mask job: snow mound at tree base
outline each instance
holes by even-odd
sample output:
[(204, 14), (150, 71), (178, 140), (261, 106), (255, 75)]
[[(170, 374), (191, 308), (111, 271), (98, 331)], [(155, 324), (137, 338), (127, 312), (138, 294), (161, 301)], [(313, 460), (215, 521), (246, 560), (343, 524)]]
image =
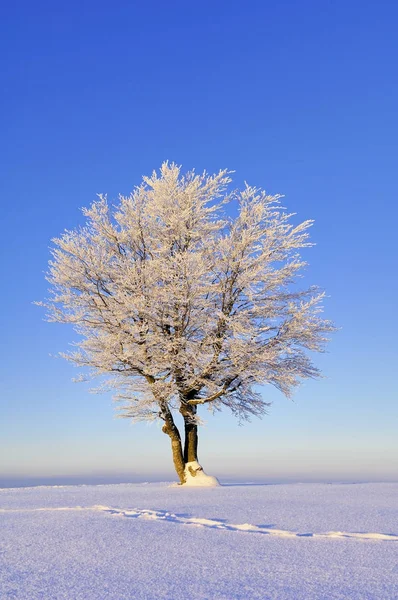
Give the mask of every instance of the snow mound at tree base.
[(207, 475), (203, 470), (200, 464), (197, 461), (187, 462), (185, 468), (185, 474), (186, 482), (182, 487), (215, 487), (220, 485), (220, 484), (216, 477)]

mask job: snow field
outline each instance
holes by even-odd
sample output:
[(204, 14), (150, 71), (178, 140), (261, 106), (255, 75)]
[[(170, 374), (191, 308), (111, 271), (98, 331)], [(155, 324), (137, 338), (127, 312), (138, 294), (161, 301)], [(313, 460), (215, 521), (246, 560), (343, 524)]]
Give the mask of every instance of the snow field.
[(164, 484), (81, 486), (0, 490), (0, 599), (49, 600), (205, 599), (241, 600), (260, 599), (290, 600), (371, 599), (396, 600), (398, 593), (398, 484), (325, 485), (321, 484), (242, 486), (195, 489), (171, 488)]

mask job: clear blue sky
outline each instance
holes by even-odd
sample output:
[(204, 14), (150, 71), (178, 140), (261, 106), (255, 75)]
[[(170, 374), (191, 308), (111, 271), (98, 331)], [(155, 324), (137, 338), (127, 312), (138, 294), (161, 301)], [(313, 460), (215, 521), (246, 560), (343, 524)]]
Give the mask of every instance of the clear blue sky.
[(157, 426), (131, 425), (126, 421), (114, 419), (110, 397), (90, 395), (86, 386), (70, 381), (78, 373), (70, 364), (49, 356), (65, 349), (75, 336), (67, 326), (44, 323), (42, 310), (31, 303), (46, 296), (45, 272), (51, 238), (83, 221), (78, 208), (90, 204), (97, 192), (126, 193), (165, 159), (199, 170), (235, 169), (237, 183), (248, 182), (285, 195), (285, 205), (302, 219), (315, 218), (311, 239), (318, 244), (306, 253), (308, 281), (327, 289), (326, 315), (341, 326), (326, 354), (315, 359), (328, 378), (302, 385), (292, 403), (268, 386), (263, 394), (275, 402), (267, 418), (239, 427), (229, 415), (208, 417), (201, 435), (200, 456), (206, 471), (224, 478), (366, 480), (398, 479), (397, 326), (397, 266), (398, 48), (396, 34), (398, 11), (396, 2), (333, 1), (229, 2), (41, 2), (10, 2), (2, 8), (0, 40), (2, 61), (1, 134), (2, 261), (0, 479), (54, 476), (172, 478), (168, 440)]

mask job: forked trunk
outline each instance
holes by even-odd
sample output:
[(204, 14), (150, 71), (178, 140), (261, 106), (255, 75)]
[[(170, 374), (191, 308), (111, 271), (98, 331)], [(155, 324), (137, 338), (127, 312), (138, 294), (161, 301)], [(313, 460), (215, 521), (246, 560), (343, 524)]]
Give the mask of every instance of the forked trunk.
[(171, 441), (172, 451), (174, 466), (180, 481), (180, 485), (195, 486), (215, 486), (219, 484), (216, 478), (205, 474), (197, 459), (198, 433), (197, 424), (195, 419), (196, 411), (196, 407), (185, 404), (182, 404), (180, 410), (184, 420), (185, 439), (184, 444), (184, 452), (182, 448), (181, 437), (170, 410), (167, 406), (162, 406), (162, 416), (164, 423), (162, 431), (170, 437)]

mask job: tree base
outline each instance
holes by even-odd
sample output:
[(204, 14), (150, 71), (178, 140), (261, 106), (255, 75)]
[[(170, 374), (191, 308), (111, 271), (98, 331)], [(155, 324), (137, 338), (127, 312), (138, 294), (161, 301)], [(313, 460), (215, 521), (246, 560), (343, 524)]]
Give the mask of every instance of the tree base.
[(207, 475), (197, 461), (194, 461), (186, 463), (185, 468), (185, 483), (181, 485), (184, 487), (216, 487), (220, 485), (220, 484), (216, 477)]

